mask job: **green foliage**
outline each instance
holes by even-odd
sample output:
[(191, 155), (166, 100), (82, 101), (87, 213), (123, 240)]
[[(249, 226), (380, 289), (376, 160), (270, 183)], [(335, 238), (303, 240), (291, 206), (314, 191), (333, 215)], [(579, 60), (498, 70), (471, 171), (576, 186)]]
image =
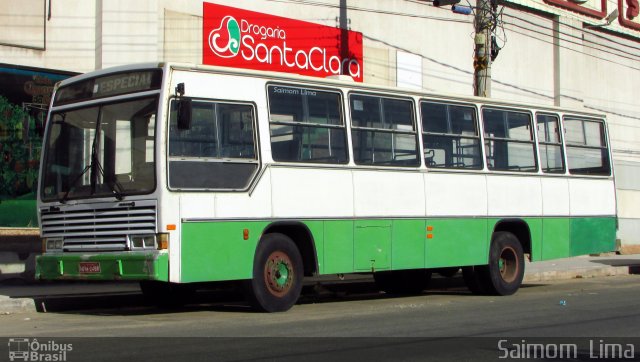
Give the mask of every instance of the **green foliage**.
[(0, 96), (0, 199), (12, 199), (34, 192), (37, 185), (38, 168), (42, 143), (42, 138), (39, 132), (41, 128), (37, 120), (32, 117), (21, 107), (11, 103), (5, 98)]

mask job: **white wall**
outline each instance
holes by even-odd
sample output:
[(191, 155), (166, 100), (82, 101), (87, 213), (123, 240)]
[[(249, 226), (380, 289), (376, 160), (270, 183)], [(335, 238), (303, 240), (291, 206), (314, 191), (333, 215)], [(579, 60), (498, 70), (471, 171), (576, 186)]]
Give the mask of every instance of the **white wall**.
[[(46, 41), (44, 45), (45, 50), (36, 50), (10, 46), (0, 45), (0, 62), (5, 63), (80, 72), (94, 70), (95, 44), (95, 5), (94, 1), (78, 0), (60, 0), (52, 2), (51, 17), (46, 23)], [(19, 9), (22, 5), (17, 1), (1, 1), (2, 6), (7, 6), (11, 8), (10, 12), (15, 12), (17, 3)], [(38, 29), (25, 32), (24, 36), (28, 40), (24, 42), (29, 44), (28, 38), (38, 35)], [(44, 5), (44, 0), (39, 2)], [(29, 5), (34, 1), (28, 1)]]

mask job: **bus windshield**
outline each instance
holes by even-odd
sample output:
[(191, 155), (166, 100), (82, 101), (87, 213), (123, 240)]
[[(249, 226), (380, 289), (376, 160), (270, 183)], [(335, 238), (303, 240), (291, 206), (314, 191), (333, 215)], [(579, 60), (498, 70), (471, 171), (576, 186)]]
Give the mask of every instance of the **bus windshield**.
[(157, 97), (152, 97), (103, 104), (57, 111), (53, 111), (49, 119), (51, 123), (44, 144), (44, 161), (43, 165), (41, 197), (43, 201), (57, 200), (64, 202), (70, 199), (111, 196), (121, 199), (129, 195), (151, 193), (155, 188), (156, 181), (155, 174), (154, 140), (156, 123)]

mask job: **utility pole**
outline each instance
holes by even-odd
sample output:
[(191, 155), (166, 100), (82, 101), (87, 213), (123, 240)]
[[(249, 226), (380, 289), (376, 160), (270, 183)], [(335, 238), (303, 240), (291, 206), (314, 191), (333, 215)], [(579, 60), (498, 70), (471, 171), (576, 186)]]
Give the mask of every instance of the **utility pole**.
[(492, 33), (495, 26), (495, 21), (494, 16), (497, 6), (496, 1), (486, 0), (478, 0), (476, 10), (474, 21), (475, 34), (474, 71), (474, 95), (484, 97), (491, 97), (491, 78), (492, 46)]
[[(497, 0), (477, 0), (474, 17), (474, 26), (475, 34), (474, 41), (475, 45), (474, 56), (474, 95), (484, 97), (491, 97), (491, 64), (497, 55), (500, 49), (495, 42), (494, 32), (498, 24)], [(452, 5), (451, 10), (455, 13), (467, 15), (473, 13), (473, 8), (469, 6), (461, 6), (457, 4), (462, 0), (433, 0), (433, 5), (437, 7), (448, 5)]]
[[(348, 59), (350, 55), (348, 34), (349, 24), (347, 13), (347, 0), (340, 0), (339, 7), (340, 5), (339, 25), (341, 30), (340, 35), (340, 54), (342, 60)], [(349, 74), (347, 69), (342, 69), (342, 74)]]

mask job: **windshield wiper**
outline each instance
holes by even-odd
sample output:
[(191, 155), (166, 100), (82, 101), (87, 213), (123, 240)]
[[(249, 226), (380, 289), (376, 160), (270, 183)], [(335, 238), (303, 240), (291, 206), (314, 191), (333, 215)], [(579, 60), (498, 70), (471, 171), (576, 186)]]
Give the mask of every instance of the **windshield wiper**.
[[(118, 201), (125, 199), (123, 193), (124, 189), (122, 185), (116, 180), (110, 180), (105, 182), (109, 187), (112, 192)], [(92, 152), (92, 160), (91, 165), (95, 165), (97, 170), (104, 180), (106, 179), (103, 168), (97, 156), (94, 157), (93, 154), (96, 152)], [(95, 193), (95, 183), (92, 177), (92, 194)]]
[(60, 202), (64, 204), (68, 201), (68, 197), (71, 191), (75, 186), (76, 184), (80, 179), (87, 171), (91, 169), (92, 165), (91, 163), (85, 167), (76, 177), (71, 184), (66, 192), (63, 197), (59, 199)]
[[(100, 118), (98, 118), (96, 126), (96, 132), (92, 144), (91, 161), (73, 181), (64, 196), (59, 201), (62, 203), (66, 203), (70, 193), (78, 181), (87, 171), (91, 170), (90, 179), (91, 195), (94, 195), (96, 191), (98, 173), (102, 176), (103, 180), (106, 180), (103, 168), (99, 161), (98, 154), (100, 127), (101, 125)], [(125, 199), (123, 193), (124, 189), (122, 185), (116, 180), (110, 180), (105, 182), (118, 201)]]
[(124, 189), (120, 183), (116, 180), (107, 180), (105, 176), (104, 170), (102, 166), (98, 157), (99, 139), (100, 130), (101, 124), (101, 119), (102, 118), (98, 117), (96, 128), (96, 132), (92, 146), (91, 163), (90, 162), (91, 174), (90, 182), (91, 188), (91, 195), (95, 194), (96, 190), (97, 180), (99, 174), (108, 186), (118, 201), (124, 200), (123, 191)]

